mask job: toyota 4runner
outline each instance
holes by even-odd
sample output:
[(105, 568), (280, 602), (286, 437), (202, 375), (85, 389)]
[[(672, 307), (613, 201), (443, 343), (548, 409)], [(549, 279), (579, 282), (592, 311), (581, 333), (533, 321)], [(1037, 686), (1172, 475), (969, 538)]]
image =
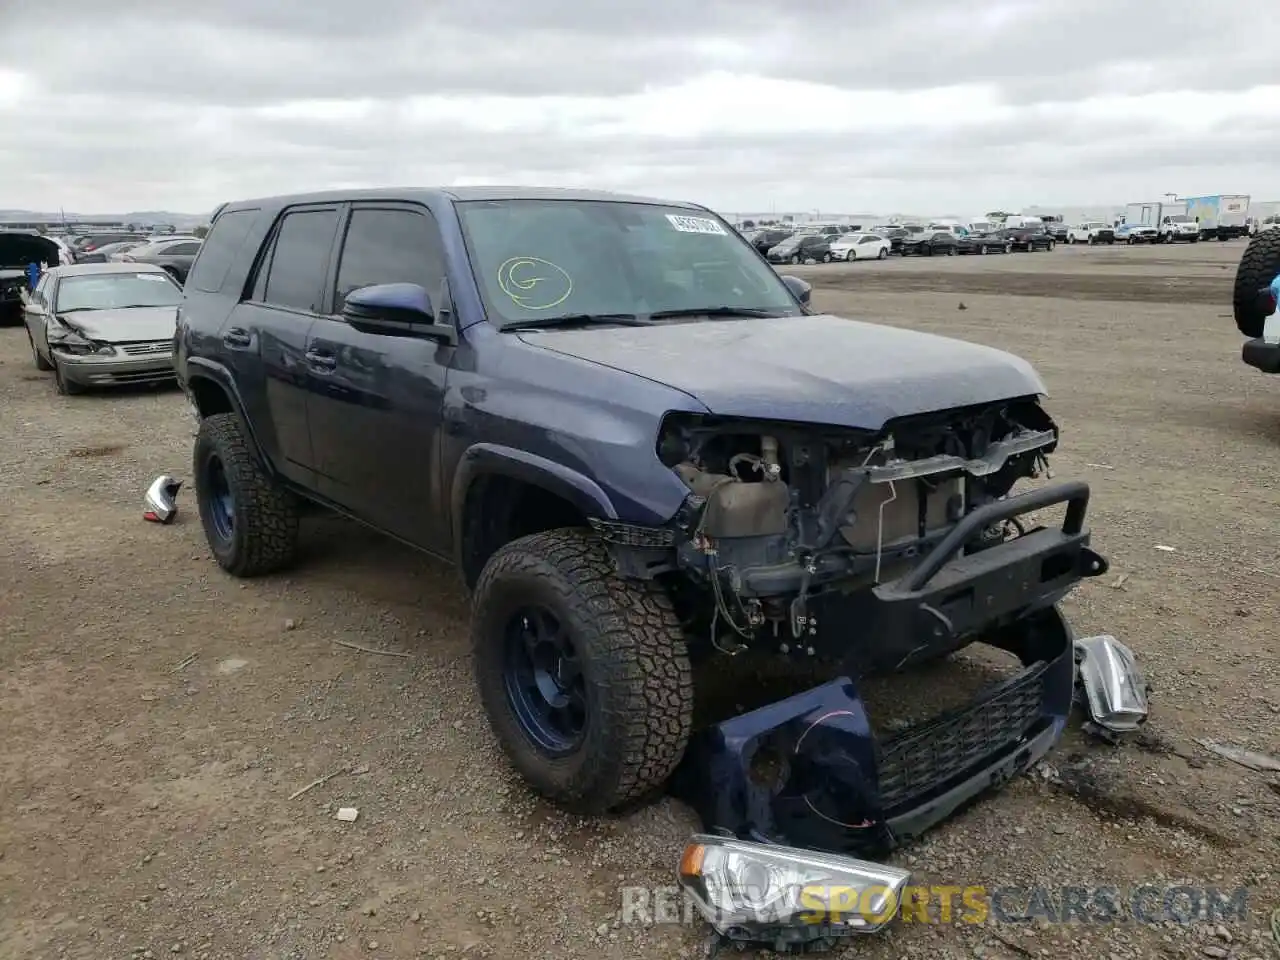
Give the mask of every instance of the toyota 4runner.
[[(199, 421), (193, 468), (199, 515), (216, 562), (240, 578), (266, 574), (292, 561), (302, 502), (321, 504), (457, 565), (473, 599), (473, 660), (479, 695), (498, 740), (518, 771), (541, 792), (578, 811), (612, 810), (665, 784), (685, 754), (693, 727), (693, 666), (704, 659), (738, 656), (837, 661), (848, 678), (909, 667), (980, 640), (1021, 650), (1025, 672), (963, 710), (883, 741), (875, 758), (857, 759), (876, 804), (927, 817), (1034, 761), (1057, 740), (1070, 702), (1073, 665), (1068, 630), (1041, 630), (1076, 581), (1107, 569), (1088, 545), (1086, 485), (1074, 482), (1014, 493), (1015, 482), (1042, 474), (1059, 432), (1039, 401), (1046, 389), (1028, 363), (994, 348), (812, 312), (805, 281), (778, 275), (755, 248), (705, 207), (608, 194), (534, 189), (463, 188), (332, 193), (231, 203), (219, 209), (186, 285), (176, 332), (175, 366)], [(1034, 526), (1028, 513), (1066, 504), (1062, 525)], [(1008, 639), (1029, 623), (1043, 640), (1019, 647)]]

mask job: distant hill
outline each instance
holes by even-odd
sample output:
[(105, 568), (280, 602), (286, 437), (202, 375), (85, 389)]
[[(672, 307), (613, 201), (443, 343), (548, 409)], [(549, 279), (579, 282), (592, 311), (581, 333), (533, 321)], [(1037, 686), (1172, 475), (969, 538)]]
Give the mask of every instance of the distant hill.
[(57, 221), (64, 217), (68, 221), (116, 223), (170, 224), (179, 227), (191, 227), (208, 223), (209, 214), (198, 214), (167, 211), (134, 211), (117, 214), (109, 213), (85, 214), (69, 210), (52, 212), (17, 209), (0, 209), (0, 222), (9, 221)]

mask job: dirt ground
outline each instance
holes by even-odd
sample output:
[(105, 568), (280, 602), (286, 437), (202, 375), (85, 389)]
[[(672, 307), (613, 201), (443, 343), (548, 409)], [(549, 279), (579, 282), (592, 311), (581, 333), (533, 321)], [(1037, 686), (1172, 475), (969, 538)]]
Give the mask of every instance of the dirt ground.
[[(33, 368), (22, 328), (0, 329), (0, 732), (0, 957), (126, 958), (183, 955), (206, 958), (507, 957), (669, 958), (702, 955), (702, 926), (619, 924), (622, 885), (666, 885), (695, 818), (671, 800), (604, 822), (570, 818), (534, 798), (507, 770), (479, 713), (469, 678), (466, 599), (451, 571), (338, 519), (309, 522), (304, 560), (292, 574), (241, 584), (212, 564), (188, 492), (174, 527), (143, 523), (140, 498), (147, 481), (162, 471), (188, 476), (191, 426), (179, 393), (165, 390), (64, 398)], [(1011, 784), (896, 857), (924, 883), (997, 886), (1250, 886), (1247, 919), (1210, 923), (904, 923), (843, 950), (864, 957), (1276, 957), (1268, 922), (1280, 876), (1280, 776), (1253, 772), (1209, 754), (1198, 737), (1280, 754), (1280, 382), (1243, 366), (1228, 303), (1241, 243), (1171, 248), (1065, 248), (1033, 254), (803, 267), (822, 309), (998, 346), (1032, 360), (1046, 381), (1063, 435), (1054, 475), (1091, 482), (1094, 543), (1113, 563), (1108, 576), (1083, 584), (1066, 606), (1080, 633), (1111, 632), (1134, 646), (1154, 688), (1148, 734), (1120, 747), (1092, 744), (1074, 729), (1041, 769)], [(959, 663), (900, 683), (901, 701), (966, 669)], [(333, 643), (336, 639), (402, 655), (369, 654)], [(334, 819), (340, 805), (360, 808), (353, 824)], [(333, 771), (339, 774), (294, 799), (294, 792)]]

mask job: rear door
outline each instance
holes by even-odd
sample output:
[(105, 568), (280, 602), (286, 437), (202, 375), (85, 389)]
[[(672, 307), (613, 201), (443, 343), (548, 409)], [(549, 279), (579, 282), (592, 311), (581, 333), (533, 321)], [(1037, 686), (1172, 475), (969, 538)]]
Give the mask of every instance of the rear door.
[(447, 369), (456, 348), (416, 337), (364, 332), (352, 328), (341, 315), (346, 295), (368, 285), (407, 282), (424, 286), (438, 311), (446, 272), (441, 232), (430, 212), (417, 204), (353, 203), (346, 216), (341, 245), (331, 273), (326, 314), (313, 324), (306, 350), (310, 382), (308, 414), (320, 492), (362, 519), (431, 552), (444, 553), (449, 547), (448, 513), (439, 500), (442, 411)]
[(268, 435), (260, 438), (285, 476), (310, 487), (314, 480), (314, 459), (307, 417), (306, 391), (309, 385), (305, 355), (308, 335), (322, 308), (339, 218), (340, 204), (294, 206), (283, 210), (260, 253), (245, 297), (236, 307), (221, 332), (224, 354), (234, 369), (252, 423)]

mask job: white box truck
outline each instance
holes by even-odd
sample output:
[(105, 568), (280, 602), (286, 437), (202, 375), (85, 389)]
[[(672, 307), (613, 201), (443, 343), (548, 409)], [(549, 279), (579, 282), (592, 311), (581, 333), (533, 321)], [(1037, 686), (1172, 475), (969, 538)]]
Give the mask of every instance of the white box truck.
[(1186, 198), (1186, 213), (1198, 224), (1199, 238), (1225, 240), (1248, 235), (1249, 195), (1213, 195), (1200, 197)]

